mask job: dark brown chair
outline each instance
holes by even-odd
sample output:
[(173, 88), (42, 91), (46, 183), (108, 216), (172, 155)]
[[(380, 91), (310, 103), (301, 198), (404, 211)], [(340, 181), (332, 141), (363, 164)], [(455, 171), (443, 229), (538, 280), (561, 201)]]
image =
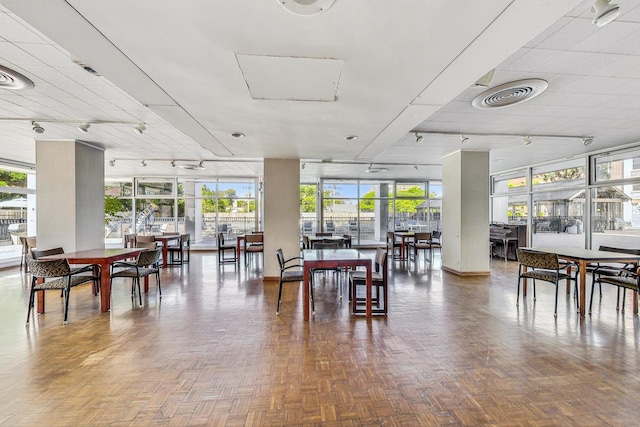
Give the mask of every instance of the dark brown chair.
[(155, 242), (155, 236), (148, 236), (140, 235), (136, 235), (135, 237), (135, 241), (136, 245), (138, 242), (144, 243), (148, 243)]
[(318, 232), (314, 235), (317, 237), (329, 237), (333, 236), (333, 233), (331, 232)]
[[(402, 244), (401, 241), (396, 241), (395, 237), (395, 233), (392, 231), (387, 231), (387, 253), (391, 255), (393, 259), (401, 259), (401, 248)], [(397, 248), (397, 253), (396, 251)]]
[[(375, 295), (371, 302), (377, 306), (371, 310), (374, 313), (379, 313), (388, 314), (388, 270), (387, 259), (388, 255), (384, 248), (377, 248), (374, 263), (374, 270), (372, 273), (372, 285), (375, 290)], [(366, 271), (356, 270), (349, 273), (350, 278), (349, 292), (353, 310), (354, 313), (361, 313), (366, 312), (366, 297), (361, 294), (358, 297), (358, 287), (362, 288), (366, 293)]]
[(189, 262), (190, 256), (190, 233), (180, 234), (180, 237), (175, 244), (167, 246), (169, 264), (174, 265), (181, 265)]
[[(413, 253), (411, 259), (414, 260), (418, 258), (418, 251), (422, 250), (425, 261), (431, 261), (432, 243), (432, 238), (431, 233), (425, 232), (416, 232), (413, 239), (409, 244), (409, 248), (413, 250), (409, 254)], [(427, 251), (429, 251), (429, 257), (427, 257)]]
[(263, 254), (264, 250), (264, 237), (262, 233), (257, 234), (251, 234), (245, 235), (244, 244), (245, 265), (248, 265), (249, 257), (253, 257), (255, 255)]
[[(237, 260), (236, 255), (237, 247), (231, 244), (227, 244), (225, 241), (224, 233), (220, 232), (217, 237), (218, 253), (218, 264), (229, 263), (236, 263)], [(232, 257), (225, 256), (226, 251), (231, 251)]]

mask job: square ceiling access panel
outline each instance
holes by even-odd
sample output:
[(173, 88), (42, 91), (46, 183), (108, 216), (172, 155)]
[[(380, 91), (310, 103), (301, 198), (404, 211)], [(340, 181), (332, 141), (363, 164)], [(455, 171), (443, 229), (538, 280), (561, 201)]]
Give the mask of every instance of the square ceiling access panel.
[(253, 99), (303, 101), (331, 102), (335, 101), (344, 60), (320, 58), (288, 57), (252, 55), (243, 55), (237, 54), (237, 59), (240, 69)]

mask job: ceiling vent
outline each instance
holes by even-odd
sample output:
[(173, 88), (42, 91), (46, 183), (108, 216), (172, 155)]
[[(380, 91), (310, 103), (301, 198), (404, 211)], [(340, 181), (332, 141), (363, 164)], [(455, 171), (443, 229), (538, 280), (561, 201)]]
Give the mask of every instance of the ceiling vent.
[(492, 109), (508, 107), (514, 105), (527, 101), (534, 98), (539, 95), (547, 89), (548, 85), (547, 81), (540, 79), (527, 79), (507, 83), (494, 87), (477, 96), (472, 102), (473, 107), (481, 109)]
[(30, 89), (34, 87), (34, 83), (30, 79), (23, 75), (9, 68), (0, 65), (0, 88), (15, 90)]
[(315, 15), (324, 12), (332, 6), (335, 0), (277, 0), (281, 5), (290, 12), (299, 15), (306, 16)]

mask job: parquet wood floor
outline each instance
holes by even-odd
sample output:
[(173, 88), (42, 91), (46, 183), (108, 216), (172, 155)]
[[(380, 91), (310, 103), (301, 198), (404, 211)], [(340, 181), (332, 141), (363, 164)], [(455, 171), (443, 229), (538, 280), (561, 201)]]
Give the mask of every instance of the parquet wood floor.
[(47, 292), (47, 312), (24, 327), (28, 297), (27, 282), (16, 268), (0, 271), (0, 426), (8, 426), (338, 426), (568, 426), (637, 425), (640, 414), (639, 325), (628, 300), (625, 314), (615, 312), (615, 289), (607, 287), (592, 316), (581, 320), (575, 312), (573, 298), (561, 293), (557, 320), (553, 316), (554, 286), (538, 283), (538, 298), (515, 306), (517, 263), (493, 260), (491, 277), (462, 278), (441, 271), (436, 265), (390, 263), (390, 315), (371, 319), (350, 316), (346, 301), (339, 301), (333, 281), (316, 284), (316, 316), (308, 323), (302, 320), (301, 285), (286, 284), (280, 317), (275, 316), (277, 284), (263, 284), (253, 267), (218, 266), (216, 254), (194, 252), (189, 266), (166, 268), (162, 274), (163, 297), (160, 302), (153, 281), (142, 308), (133, 308), (128, 281), (115, 281), (111, 313), (100, 313), (100, 304), (88, 285), (72, 290), (68, 325), (62, 326), (62, 301), (57, 292)]

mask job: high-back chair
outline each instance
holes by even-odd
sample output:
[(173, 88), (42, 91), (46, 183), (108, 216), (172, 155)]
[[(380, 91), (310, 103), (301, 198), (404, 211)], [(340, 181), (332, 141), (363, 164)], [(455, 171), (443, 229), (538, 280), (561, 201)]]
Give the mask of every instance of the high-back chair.
[(136, 284), (140, 305), (142, 305), (141, 291), (140, 284), (140, 279), (152, 275), (156, 275), (156, 282), (160, 298), (162, 298), (160, 276), (160, 260), (162, 253), (162, 248), (142, 251), (134, 262), (115, 262), (112, 266), (111, 278), (132, 278), (132, 300), (135, 296), (136, 290)]
[[(387, 259), (388, 255), (385, 249), (381, 248), (377, 248), (374, 263), (374, 270), (372, 273), (372, 285), (376, 292), (372, 302), (377, 306), (372, 309), (372, 313), (377, 313), (388, 314), (388, 266)], [(366, 299), (361, 293), (358, 297), (358, 289), (361, 288), (366, 292), (366, 271), (356, 270), (349, 273), (350, 284), (349, 285), (349, 293), (354, 313), (361, 313), (366, 311)]]
[[(387, 231), (387, 252), (395, 259), (401, 259), (401, 248), (402, 244), (401, 241), (397, 241), (395, 237), (395, 233), (392, 231)], [(396, 251), (397, 248), (397, 253)]]
[(21, 236), (20, 241), (22, 246), (21, 261), (20, 270), (26, 273), (28, 270), (26, 260), (31, 257), (31, 250), (36, 247), (36, 237), (29, 237)]
[[(412, 259), (418, 259), (418, 251), (422, 250), (425, 261), (431, 261), (432, 241), (431, 233), (425, 232), (416, 232), (413, 239), (409, 244), (409, 249), (413, 248), (412, 255)], [(427, 257), (426, 252), (429, 251), (429, 257)]]
[(532, 279), (534, 302), (536, 299), (536, 280), (542, 280), (554, 284), (556, 288), (555, 296), (554, 317), (557, 317), (558, 288), (560, 281), (569, 279), (576, 281), (576, 296), (577, 294), (577, 281), (568, 274), (562, 271), (565, 267), (561, 266), (557, 254), (521, 248), (517, 248), (516, 251), (519, 264), (518, 273), (518, 283), (516, 307), (519, 302), (520, 287), (522, 279)]

